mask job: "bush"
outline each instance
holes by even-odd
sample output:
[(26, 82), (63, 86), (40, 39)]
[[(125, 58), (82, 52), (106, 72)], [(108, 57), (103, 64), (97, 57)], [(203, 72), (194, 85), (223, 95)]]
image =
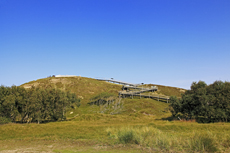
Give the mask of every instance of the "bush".
[(119, 131), (118, 134), (118, 138), (121, 143), (126, 143), (124, 144), (130, 143), (134, 141), (134, 134), (133, 130), (128, 130), (126, 131)]
[(112, 138), (118, 139), (119, 143), (127, 144), (128, 143), (133, 143), (148, 147), (156, 148), (156, 147), (161, 149), (162, 150), (168, 150), (173, 146), (170, 146), (174, 143), (169, 143), (173, 141), (171, 138), (171, 137), (157, 129), (152, 127), (142, 127), (138, 128), (130, 127), (125, 127), (120, 129), (108, 128), (107, 131), (108, 135)]
[(209, 133), (205, 134), (195, 134), (193, 138), (192, 137), (190, 141), (191, 143), (191, 149), (194, 151), (211, 152), (216, 152), (217, 150), (217, 149), (214, 143), (214, 138), (210, 135), (212, 134)]
[(11, 122), (12, 121), (8, 118), (4, 117), (0, 117), (0, 124), (6, 124)]

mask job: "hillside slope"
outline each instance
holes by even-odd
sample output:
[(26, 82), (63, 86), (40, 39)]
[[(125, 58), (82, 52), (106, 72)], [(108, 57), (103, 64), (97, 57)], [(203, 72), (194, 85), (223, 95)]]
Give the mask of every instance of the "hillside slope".
[(72, 91), (70, 92), (76, 93), (76, 94), (81, 100), (81, 104), (85, 105), (89, 102), (90, 98), (94, 96), (103, 92), (108, 92), (118, 94), (118, 91), (121, 90), (121, 85), (114, 84), (102, 81), (99, 81), (91, 78), (81, 77), (63, 77), (57, 78), (53, 77), (49, 77), (49, 78), (40, 79), (23, 84), (21, 86), (25, 88), (31, 88), (32, 86), (45, 88), (50, 87), (59, 88), (57, 89)]
[(185, 93), (186, 90), (182, 88), (174, 87), (159, 85), (153, 84), (149, 84), (146, 86), (156, 86), (158, 87), (158, 91), (155, 93), (162, 94), (168, 96), (174, 96), (181, 97), (181, 94)]
[[(103, 92), (113, 93), (118, 96), (118, 92), (122, 90), (122, 85), (110, 83), (103, 81), (99, 81), (95, 79), (83, 77), (62, 77), (58, 78), (54, 77), (50, 77), (48, 78), (40, 79), (26, 83), (21, 85), (25, 88), (31, 88), (32, 86), (45, 88), (50, 87), (58, 88), (58, 89), (71, 91), (77, 95), (81, 100), (81, 106), (75, 110), (70, 110), (71, 114), (67, 115), (70, 117), (73, 117), (77, 115), (86, 114), (93, 114), (98, 113), (113, 114), (136, 115), (134, 116), (145, 115), (150, 115), (158, 117), (167, 115), (168, 117), (170, 114), (168, 108), (168, 104), (164, 101), (157, 101), (156, 99), (142, 98), (135, 97), (132, 99), (128, 97), (121, 100), (120, 108), (114, 111), (115, 108), (117, 108), (114, 104), (108, 107), (106, 105), (102, 106), (92, 105), (94, 106), (88, 104), (91, 98)], [(154, 93), (157, 94), (171, 96), (176, 96), (180, 97), (181, 93), (184, 93), (185, 90), (180, 88), (157, 85), (158, 87), (158, 91)], [(147, 86), (151, 86), (154, 84), (144, 85)]]
[[(26, 88), (31, 88), (32, 86), (39, 87), (45, 87), (43, 88), (49, 87), (53, 87), (58, 88), (62, 90), (69, 90), (77, 95), (78, 95), (79, 98), (84, 99), (81, 101), (85, 102), (91, 98), (89, 97), (91, 97), (98, 94), (102, 92), (107, 92), (117, 94), (121, 90), (122, 86), (122, 85), (110, 83), (103, 81), (99, 81), (95, 79), (77, 76), (75, 77), (51, 77), (35, 80), (37, 81), (31, 81), (27, 83), (20, 85)], [(183, 92), (184, 94), (185, 90), (185, 89), (160, 85), (154, 84), (147, 84), (143, 86), (156, 86), (158, 87), (158, 91), (154, 93), (159, 94), (160, 94), (168, 96), (175, 96), (180, 97)]]

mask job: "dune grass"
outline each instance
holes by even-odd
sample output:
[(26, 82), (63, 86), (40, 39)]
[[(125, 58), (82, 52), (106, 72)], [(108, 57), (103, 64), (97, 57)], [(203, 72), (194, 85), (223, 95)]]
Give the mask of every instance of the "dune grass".
[[(145, 115), (143, 114), (137, 117), (128, 115), (93, 114), (82, 114), (68, 121), (47, 123), (45, 124), (6, 124), (0, 126), (0, 150), (12, 150), (20, 148), (31, 148), (38, 149), (35, 142), (39, 142), (38, 143), (44, 151), (69, 152), (91, 152), (95, 151), (102, 152), (132, 152), (132, 150), (136, 150), (136, 152), (202, 152), (228, 152), (230, 148), (230, 123), (224, 123), (200, 124), (194, 122), (168, 121), (157, 120), (152, 116)], [(51, 148), (48, 146), (54, 146)]]
[(158, 87), (158, 91), (155, 93), (164, 95), (169, 96), (174, 96), (181, 97), (181, 93), (182, 95), (186, 90), (182, 88), (173, 87), (160, 85), (152, 84), (148, 84), (144, 86), (150, 86), (148, 87), (152, 86), (156, 86)]
[(77, 94), (76, 95), (81, 99), (81, 103), (84, 107), (90, 100), (90, 98), (95, 96), (103, 92), (118, 94), (118, 91), (120, 91), (122, 86), (117, 84), (114, 84), (102, 81), (99, 81), (95, 79), (83, 77), (78, 76), (80, 77), (63, 77), (57, 78), (53, 77), (40, 79), (26, 83), (20, 86), (26, 87), (24, 88), (29, 88), (34, 85), (34, 86), (39, 87), (52, 87), (57, 88), (63, 90), (67, 90), (72, 92)]
[[(225, 135), (220, 138), (217, 137), (215, 132), (207, 131), (204, 132), (200, 130), (194, 130), (191, 132), (189, 132), (189, 135), (185, 135), (181, 132), (176, 134), (172, 133), (172, 131), (168, 132), (163, 131), (151, 126), (142, 126), (140, 127), (123, 127), (116, 129), (118, 128), (107, 128), (106, 130), (109, 137), (116, 139), (118, 143), (126, 144), (131, 143), (143, 146), (144, 147), (148, 147), (152, 150), (171, 152), (215, 152), (219, 150), (223, 149), (226, 144), (226, 140), (230, 139), (229, 138), (229, 135)], [(228, 144), (229, 146), (229, 142), (227, 142)]]

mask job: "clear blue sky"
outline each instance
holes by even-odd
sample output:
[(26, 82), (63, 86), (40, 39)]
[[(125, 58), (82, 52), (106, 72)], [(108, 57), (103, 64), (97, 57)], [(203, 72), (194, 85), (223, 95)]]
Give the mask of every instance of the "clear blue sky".
[(192, 82), (202, 80), (209, 84), (217, 80), (230, 81), (230, 0), (113, 0), (70, 0), (66, 1), (62, 0), (0, 0), (0, 84), (8, 86), (15, 85), (19, 85), (23, 83), (52, 75), (80, 75), (86, 77), (93, 77), (112, 78), (133, 83), (151, 83), (179, 87), (189, 89)]

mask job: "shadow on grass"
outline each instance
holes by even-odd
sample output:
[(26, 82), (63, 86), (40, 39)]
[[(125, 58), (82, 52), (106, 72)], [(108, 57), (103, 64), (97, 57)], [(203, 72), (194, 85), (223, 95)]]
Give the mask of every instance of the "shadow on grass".
[(191, 119), (186, 118), (181, 116), (172, 116), (168, 117), (159, 119), (155, 119), (157, 120), (172, 121), (176, 121), (189, 122), (205, 123), (211, 123), (222, 122), (226, 122), (224, 121), (220, 121), (222, 120), (212, 118), (210, 119), (203, 117), (198, 117)]
[[(64, 119), (66, 120), (44, 120), (39, 122), (39, 124), (45, 124), (55, 122), (60, 122), (71, 121), (68, 119)], [(26, 122), (16, 121), (11, 123), (23, 124), (27, 124), (34, 123), (32, 124), (36, 123), (38, 124), (38, 122), (36, 121), (26, 123), (28, 122)]]
[(171, 121), (176, 120), (180, 120), (178, 118), (172, 116), (168, 117), (159, 119), (155, 119), (158, 120)]
[(141, 97), (141, 98), (138, 96), (133, 96), (133, 98), (131, 96), (122, 97), (125, 99), (152, 99), (160, 102), (166, 103), (170, 103), (170, 100), (167, 101), (166, 99), (159, 99), (158, 101), (158, 98), (151, 98)]

